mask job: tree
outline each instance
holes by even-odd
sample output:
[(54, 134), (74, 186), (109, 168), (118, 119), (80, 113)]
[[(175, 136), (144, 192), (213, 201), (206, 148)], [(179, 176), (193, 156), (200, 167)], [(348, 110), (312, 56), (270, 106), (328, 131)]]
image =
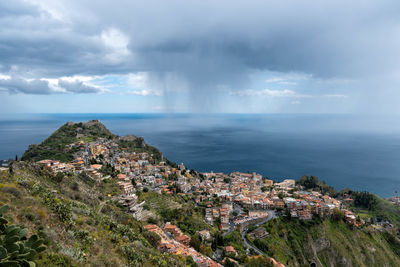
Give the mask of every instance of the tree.
[(195, 250), (200, 251), (201, 244), (201, 240), (198, 234), (196, 233), (197, 234), (193, 235), (190, 241), (190, 246), (192, 246)]
[(268, 246), (266, 241), (264, 240), (266, 239), (255, 239), (254, 241), (254, 245), (259, 249), (265, 252), (268, 252)]
[(152, 246), (156, 248), (159, 244), (161, 240), (160, 236), (157, 234), (153, 232), (148, 231), (144, 231), (146, 232), (143, 232), (143, 236), (147, 239)]
[(249, 258), (248, 262), (244, 265), (247, 267), (272, 267), (273, 265), (273, 264), (268, 258), (264, 256), (259, 256), (261, 257), (253, 257)]
[(354, 200), (354, 205), (360, 207), (366, 208), (370, 210), (373, 210), (375, 207), (377, 203), (377, 201), (374, 195), (368, 192), (353, 192)]
[(228, 258), (226, 258), (224, 265), (226, 267), (234, 267), (237, 265), (235, 263)]
[(191, 256), (187, 256), (186, 259), (186, 265), (192, 267), (196, 267), (198, 266), (195, 262)]
[(336, 208), (334, 210), (333, 208), (333, 212), (332, 219), (335, 221), (343, 221), (345, 218), (344, 214), (343, 213), (343, 212)]
[(169, 178), (169, 180), (177, 181), (178, 179), (177, 174), (175, 173), (171, 173), (173, 174), (170, 174), (168, 178)]
[(264, 192), (268, 190), (268, 187), (264, 186), (262, 188), (261, 186), (261, 191)]
[(223, 246), (224, 244), (224, 239), (220, 232), (219, 231), (214, 234), (214, 238), (212, 242), (212, 249), (215, 250), (216, 250), (218, 246)]

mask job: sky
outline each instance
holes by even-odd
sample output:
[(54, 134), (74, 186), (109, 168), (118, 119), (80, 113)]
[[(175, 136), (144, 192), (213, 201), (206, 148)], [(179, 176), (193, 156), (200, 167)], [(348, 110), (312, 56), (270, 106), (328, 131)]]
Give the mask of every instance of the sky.
[(167, 1), (106, 0), (14, 0), (0, 2), (0, 113), (135, 113), (191, 112), (196, 113), (333, 113), (400, 114), (400, 85), (400, 0), (311, 1), (306, 0), (260, 1), (171, 0)]

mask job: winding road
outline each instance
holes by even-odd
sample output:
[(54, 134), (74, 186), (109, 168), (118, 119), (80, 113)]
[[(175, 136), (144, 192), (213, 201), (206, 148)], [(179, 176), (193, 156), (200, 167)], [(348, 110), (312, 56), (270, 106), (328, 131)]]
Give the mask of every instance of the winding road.
[[(241, 233), (242, 238), (248, 250), (252, 249), (256, 252), (261, 255), (266, 255), (266, 254), (254, 246), (247, 240), (246, 235), (248, 230), (246, 227)], [(271, 210), (269, 210), (268, 213), (268, 217), (263, 221), (254, 225), (255, 226), (257, 227), (265, 223), (274, 218), (276, 218), (275, 211)]]

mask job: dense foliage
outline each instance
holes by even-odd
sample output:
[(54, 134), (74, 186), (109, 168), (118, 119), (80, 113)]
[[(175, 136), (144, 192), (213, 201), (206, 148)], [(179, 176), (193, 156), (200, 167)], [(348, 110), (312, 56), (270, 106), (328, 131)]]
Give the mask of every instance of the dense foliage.
[(354, 205), (357, 207), (368, 208), (366, 209), (373, 210), (376, 206), (377, 202), (376, 197), (372, 194), (368, 192), (353, 192), (352, 196), (354, 197)]
[(312, 190), (321, 192), (323, 194), (327, 194), (333, 196), (337, 194), (336, 190), (332, 187), (328, 185), (321, 181), (319, 181), (317, 177), (313, 176), (302, 176), (297, 182), (296, 180), (296, 185), (300, 185), (304, 187), (307, 190)]
[(396, 251), (399, 247), (400, 241), (392, 233), (375, 231), (372, 227), (367, 226), (361, 230), (353, 228), (340, 219), (338, 221), (327, 219), (322, 220), (315, 216), (312, 221), (301, 221), (297, 219), (293, 219), (281, 217), (270, 221), (263, 226), (270, 235), (262, 240), (257, 239), (252, 241), (254, 245), (264, 252), (268, 255), (289, 266), (310, 266), (310, 262), (317, 262), (317, 266), (400, 266), (400, 258), (396, 255)]

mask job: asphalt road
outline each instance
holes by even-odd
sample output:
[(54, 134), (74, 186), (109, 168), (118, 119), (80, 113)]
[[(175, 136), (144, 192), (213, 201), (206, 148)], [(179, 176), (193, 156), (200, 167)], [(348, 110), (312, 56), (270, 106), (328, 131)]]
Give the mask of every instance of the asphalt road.
[[(241, 233), (242, 238), (248, 250), (252, 249), (256, 252), (261, 255), (265, 255), (266, 254), (248, 242), (246, 235), (248, 230), (246, 227)], [(271, 210), (269, 210), (268, 213), (268, 217), (263, 221), (259, 223), (254, 225), (255, 226), (257, 227), (265, 223), (274, 218), (276, 218), (275, 211)]]

